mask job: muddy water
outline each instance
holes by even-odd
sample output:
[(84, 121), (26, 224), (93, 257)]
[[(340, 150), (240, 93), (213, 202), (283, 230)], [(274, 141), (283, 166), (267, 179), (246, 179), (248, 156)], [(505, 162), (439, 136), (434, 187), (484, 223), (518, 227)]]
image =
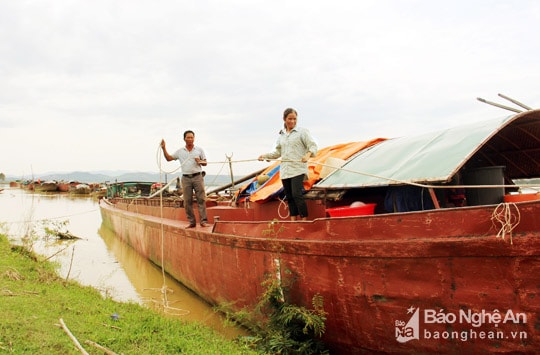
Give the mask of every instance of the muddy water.
[[(72, 196), (59, 193), (32, 193), (16, 188), (6, 188), (0, 194), (0, 232), (8, 234), (12, 242), (21, 243), (24, 235), (30, 236), (33, 249), (43, 256), (59, 263), (59, 273), (61, 277), (77, 280), (80, 284), (92, 286), (108, 297), (121, 301), (137, 302), (157, 309), (167, 316), (176, 317), (190, 321), (198, 321), (210, 326), (230, 338), (243, 333), (238, 329), (223, 326), (223, 318), (213, 311), (212, 307), (167, 275), (159, 268), (141, 257), (129, 247), (115, 238), (114, 233), (101, 225), (101, 217), (97, 200), (87, 197)], [(47, 237), (44, 227), (69, 233), (81, 239), (59, 241), (55, 238)]]

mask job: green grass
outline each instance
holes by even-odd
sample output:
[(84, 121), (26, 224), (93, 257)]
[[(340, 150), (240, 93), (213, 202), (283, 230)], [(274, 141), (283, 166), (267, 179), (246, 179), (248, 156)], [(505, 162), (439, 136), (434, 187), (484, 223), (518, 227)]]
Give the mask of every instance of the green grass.
[[(60, 326), (61, 318), (68, 329), (89, 354), (103, 354), (103, 352), (85, 342), (90, 341), (96, 343), (118, 354), (257, 354), (239, 342), (228, 340), (212, 329), (202, 325), (164, 317), (155, 311), (135, 303), (123, 303), (102, 297), (98, 291), (90, 287), (83, 286), (73, 281), (66, 281), (58, 277), (52, 263), (39, 261), (37, 257), (24, 248), (11, 245), (4, 235), (0, 235), (0, 353), (29, 354), (80, 354), (74, 342)], [(112, 318), (114, 314), (120, 317), (116, 320)]]

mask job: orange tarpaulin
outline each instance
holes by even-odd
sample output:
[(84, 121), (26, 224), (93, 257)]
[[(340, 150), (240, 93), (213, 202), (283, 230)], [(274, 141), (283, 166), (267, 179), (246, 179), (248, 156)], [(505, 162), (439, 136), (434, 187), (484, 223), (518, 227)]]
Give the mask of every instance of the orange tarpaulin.
[[(315, 157), (310, 159), (308, 163), (308, 179), (304, 181), (304, 189), (308, 192), (315, 183), (321, 179), (321, 173), (323, 169), (327, 164), (327, 158), (336, 158), (345, 160), (360, 151), (373, 145), (385, 140), (384, 138), (379, 138), (368, 141), (362, 142), (354, 142), (339, 144), (320, 149)], [(282, 189), (282, 185), (280, 177), (279, 170), (273, 174), (269, 174), (281, 163), (277, 161), (261, 173), (261, 175), (269, 175), (270, 179), (248, 196), (250, 201), (263, 202), (273, 196)], [(257, 176), (251, 183), (240, 189), (239, 194), (246, 190), (252, 184), (258, 180)]]

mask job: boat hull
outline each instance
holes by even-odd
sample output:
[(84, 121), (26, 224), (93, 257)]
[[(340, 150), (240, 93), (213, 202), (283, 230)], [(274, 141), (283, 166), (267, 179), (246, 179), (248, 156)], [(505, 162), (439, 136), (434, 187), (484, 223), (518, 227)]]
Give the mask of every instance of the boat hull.
[(57, 183), (55, 182), (43, 182), (45, 183), (38, 184), (34, 186), (34, 190), (38, 192), (53, 192), (57, 191), (58, 187)]
[[(323, 339), (333, 353), (388, 352), (392, 353), (533, 352), (540, 347), (539, 333), (540, 289), (540, 224), (535, 218), (540, 212), (540, 203), (534, 202), (514, 204), (521, 220), (512, 233), (512, 245), (508, 234), (504, 239), (496, 237), (502, 228), (492, 221), (496, 206), (471, 207), (430, 211), (343, 218), (321, 218), (307, 222), (219, 220), (212, 227), (184, 229), (182, 208), (112, 204), (103, 198), (100, 204), (104, 224), (146, 258), (163, 267), (168, 273), (212, 304), (233, 304), (235, 308), (254, 305), (263, 292), (261, 284), (269, 274), (294, 280), (289, 289), (290, 301), (310, 308), (313, 295), (322, 295), (327, 316), (326, 329)], [(209, 207), (209, 214), (224, 216), (225, 210), (214, 212)], [(239, 209), (238, 213), (257, 215), (257, 211), (243, 212)], [(496, 321), (501, 314), (505, 321)]]

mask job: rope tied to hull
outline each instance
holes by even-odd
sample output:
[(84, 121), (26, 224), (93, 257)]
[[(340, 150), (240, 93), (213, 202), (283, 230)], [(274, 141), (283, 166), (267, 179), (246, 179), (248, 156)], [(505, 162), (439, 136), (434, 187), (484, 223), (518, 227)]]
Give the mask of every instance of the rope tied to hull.
[(144, 289), (159, 293), (162, 298), (158, 300), (153, 298), (145, 298), (146, 301), (152, 301), (156, 307), (165, 313), (175, 316), (185, 316), (191, 313), (191, 311), (171, 306), (173, 303), (178, 302), (169, 300), (168, 294), (173, 292), (173, 290), (167, 286), (167, 279), (165, 273), (164, 263), (165, 247), (165, 242), (164, 213), (163, 192), (173, 183), (177, 182), (178, 178), (173, 179), (168, 183), (164, 185), (163, 178), (163, 174), (170, 174), (174, 173), (182, 167), (180, 165), (172, 171), (165, 171), (162, 167), (161, 162), (160, 147), (159, 145), (156, 158), (160, 173), (159, 180), (160, 189), (149, 196), (144, 198), (148, 199), (158, 196), (159, 200), (160, 236), (160, 242), (161, 244), (160, 253), (162, 281), (162, 286), (159, 288), (148, 288)]
[(495, 228), (499, 228), (499, 232), (497, 233), (496, 238), (501, 238), (505, 241), (507, 236), (511, 244), (513, 244), (512, 237), (512, 232), (517, 226), (520, 222), (520, 213), (518, 207), (513, 203), (500, 203), (493, 211), (491, 219), (493, 224)]

